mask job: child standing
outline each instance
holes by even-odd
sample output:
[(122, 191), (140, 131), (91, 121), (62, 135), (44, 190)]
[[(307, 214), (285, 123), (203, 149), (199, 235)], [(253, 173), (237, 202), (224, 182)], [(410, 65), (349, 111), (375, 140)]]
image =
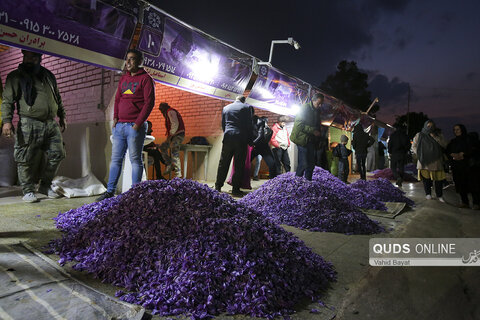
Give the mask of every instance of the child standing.
[(339, 144), (334, 148), (333, 153), (334, 156), (338, 157), (339, 161), (338, 164), (338, 175), (339, 179), (346, 183), (348, 178), (349, 170), (349, 163), (348, 158), (352, 152), (352, 151), (347, 148), (346, 145), (348, 142), (348, 138), (346, 135), (342, 135), (340, 139), (340, 144)]

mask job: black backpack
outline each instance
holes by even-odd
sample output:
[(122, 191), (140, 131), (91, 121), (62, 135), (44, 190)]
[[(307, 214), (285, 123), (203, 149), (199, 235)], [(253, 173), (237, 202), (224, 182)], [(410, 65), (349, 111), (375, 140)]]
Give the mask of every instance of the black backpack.
[(340, 149), (340, 145), (337, 145), (334, 149), (333, 147), (332, 153), (333, 157), (335, 157), (340, 158), (341, 156)]
[(188, 144), (195, 145), (210, 145), (205, 137), (201, 136), (196, 136), (192, 137), (188, 143)]
[(273, 130), (265, 123), (264, 132), (265, 139), (267, 143), (270, 141), (273, 134)]

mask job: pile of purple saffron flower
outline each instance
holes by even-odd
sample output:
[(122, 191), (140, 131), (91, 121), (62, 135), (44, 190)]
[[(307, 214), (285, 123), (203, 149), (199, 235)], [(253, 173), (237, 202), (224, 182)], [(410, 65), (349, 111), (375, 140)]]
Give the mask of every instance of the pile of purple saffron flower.
[(349, 186), (351, 189), (365, 192), (372, 195), (376, 198), (381, 201), (388, 202), (405, 202), (408, 206), (413, 206), (414, 202), (410, 199), (406, 197), (403, 191), (393, 186), (391, 182), (382, 178), (366, 181), (362, 180), (358, 180), (350, 185)]
[(349, 201), (353, 205), (362, 209), (368, 209), (381, 210), (386, 211), (387, 209), (384, 203), (373, 195), (366, 192), (361, 191), (357, 190), (353, 190), (345, 183), (330, 173), (330, 172), (319, 167), (316, 167), (314, 171), (312, 179), (319, 187), (329, 189), (333, 193)]
[[(324, 170), (316, 168), (312, 182), (300, 177), (296, 177), (294, 173), (286, 173), (266, 182), (258, 189), (242, 198), (239, 202), (244, 204), (261, 213), (270, 220), (278, 224), (284, 224), (312, 231), (320, 231), (350, 234), (373, 234), (385, 231), (377, 222), (370, 219), (354, 204), (355, 199), (351, 194), (360, 192), (350, 190), (347, 185)], [(372, 198), (375, 203), (379, 202)]]
[(62, 238), (52, 242), (51, 246), (60, 257), (60, 263), (73, 262), (75, 269), (84, 270), (105, 281), (127, 289), (116, 293), (122, 300), (142, 305), (163, 316), (184, 314), (196, 318), (205, 318), (222, 313), (269, 317), (289, 314), (297, 302), (306, 297), (315, 298), (337, 277), (332, 265), (313, 252), (292, 234), (270, 222), (253, 210), (223, 194), (191, 180), (174, 179), (170, 181), (149, 181), (141, 183), (119, 196), (62, 213), (56, 219), (57, 227), (64, 232)]

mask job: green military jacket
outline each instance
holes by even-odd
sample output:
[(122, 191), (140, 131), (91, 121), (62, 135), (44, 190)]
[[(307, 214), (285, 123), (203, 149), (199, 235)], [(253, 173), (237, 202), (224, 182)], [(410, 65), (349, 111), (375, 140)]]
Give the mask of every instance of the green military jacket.
[(319, 127), (318, 120), (318, 116), (317, 112), (313, 106), (312, 101), (303, 105), (300, 110), (298, 114), (296, 115), (294, 124), (290, 138), (291, 141), (300, 146), (305, 147), (309, 142), (313, 142), (314, 132)]
[(65, 118), (65, 112), (56, 82), (55, 77), (52, 73), (45, 68), (41, 67), (41, 77), (34, 76), (34, 86), (36, 90), (36, 98), (33, 105), (29, 106), (26, 102), (21, 91), (20, 80), (22, 73), (19, 69), (13, 71), (7, 75), (1, 106), (1, 115), (3, 123), (11, 123), (14, 114), (15, 106), (17, 104), (18, 113), (20, 117), (28, 117), (43, 121), (53, 119), (57, 116), (60, 118)]

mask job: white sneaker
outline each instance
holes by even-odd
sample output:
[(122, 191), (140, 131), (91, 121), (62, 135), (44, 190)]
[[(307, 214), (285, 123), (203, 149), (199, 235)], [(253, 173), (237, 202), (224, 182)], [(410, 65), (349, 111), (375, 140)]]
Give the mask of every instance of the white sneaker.
[(60, 198), (61, 196), (50, 188), (46, 189), (48, 188), (43, 187), (39, 187), (38, 192), (43, 194), (47, 196), (48, 198), (55, 199)]
[(432, 196), (430, 195), (426, 195), (426, 199), (428, 200), (431, 200), (432, 198)]
[(445, 203), (446, 202), (443, 197), (439, 197), (438, 199), (440, 202)]
[(30, 193), (25, 194), (22, 199), (25, 202), (29, 203), (38, 202), (38, 199), (33, 192), (28, 192)]

